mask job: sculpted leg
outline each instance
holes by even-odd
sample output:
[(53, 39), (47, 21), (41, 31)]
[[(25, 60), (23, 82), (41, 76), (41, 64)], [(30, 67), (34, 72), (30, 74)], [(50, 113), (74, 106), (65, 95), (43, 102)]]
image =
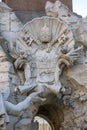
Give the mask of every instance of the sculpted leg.
[(25, 80), (24, 85), (19, 85), (21, 86), (16, 87), (15, 91), (19, 91), (21, 94), (24, 93), (28, 92), (35, 88), (36, 86), (36, 84), (33, 84), (31, 78), (31, 72), (29, 62), (27, 63), (25, 63), (24, 68), (24, 74)]

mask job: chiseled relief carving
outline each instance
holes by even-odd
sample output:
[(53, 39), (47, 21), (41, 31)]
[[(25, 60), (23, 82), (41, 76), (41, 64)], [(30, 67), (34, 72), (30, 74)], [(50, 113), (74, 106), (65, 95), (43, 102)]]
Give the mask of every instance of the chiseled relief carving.
[(87, 34), (87, 18), (82, 18), (82, 16), (78, 15), (77, 15), (71, 11), (68, 7), (58, 0), (57, 0), (53, 3), (49, 1), (46, 2), (45, 9), (46, 15), (49, 16), (57, 18), (62, 20), (66, 22), (70, 27), (73, 32), (75, 42), (79, 44), (81, 44), (85, 46), (86, 48), (87, 44), (87, 38), (86, 40)]
[[(61, 129), (63, 130), (67, 129), (72, 130), (77, 130), (81, 129), (86, 130), (87, 128), (87, 91), (87, 54), (87, 16), (86, 18), (82, 18), (81, 16), (71, 12), (68, 7), (67, 7), (62, 3), (58, 0), (53, 3), (49, 1), (48, 0), (45, 7), (46, 15), (49, 16), (54, 17), (58, 19), (60, 19), (64, 21), (68, 24), (71, 29), (73, 33), (73, 35), (75, 42), (75, 47), (78, 46), (84, 46), (83, 49), (80, 59), (78, 60), (78, 64), (73, 64), (75, 65), (68, 69), (67, 68), (66, 76), (67, 82), (66, 84), (64, 80), (64, 86), (65, 86), (63, 90), (65, 91), (62, 95), (62, 100), (65, 107), (64, 114), (64, 118), (65, 118), (62, 124), (61, 125)], [(68, 115), (69, 113), (69, 117)]]
[(75, 24), (80, 21), (76, 21), (80, 19), (65, 5), (61, 2), (62, 1), (57, 0), (53, 3), (49, 1), (46, 2), (45, 9), (46, 15), (49, 16), (57, 18), (61, 18), (60, 19), (65, 21), (66, 23), (70, 25), (71, 24)]
[[(26, 130), (36, 128), (34, 129), (38, 129), (38, 124), (34, 122), (34, 118), (36, 115), (38, 111), (40, 106), (47, 104), (48, 100), (48, 95), (54, 94), (58, 99), (59, 94), (62, 93), (63, 100), (64, 105), (68, 104), (67, 101), (67, 97), (70, 98), (71, 91), (71, 87), (69, 92), (67, 92), (61, 81), (62, 80), (61, 78), (65, 69), (67, 70), (66, 77), (70, 77), (68, 78), (71, 79), (73, 85), (71, 86), (78, 86), (78, 85), (73, 83), (78, 82), (80, 85), (85, 86), (85, 83), (81, 84), (78, 77), (75, 76), (75, 71), (70, 71), (77, 65), (78, 68), (79, 60), (84, 53), (84, 57), (86, 56), (86, 52), (83, 47), (82, 44), (84, 40), (82, 41), (77, 38), (83, 35), (79, 35), (78, 27), (80, 26), (81, 20), (76, 16), (64, 5), (59, 1), (56, 1), (54, 4), (49, 2), (47, 2), (46, 9), (45, 7), (47, 15), (53, 16), (54, 17), (43, 16), (45, 17), (36, 18), (29, 22), (23, 26), (19, 20), (18, 19), (17, 20), (15, 15), (10, 12), (11, 10), (8, 11), (10, 17), (11, 18), (12, 18), (10, 22), (13, 22), (13, 17), (15, 20), (11, 27), (11, 30), (3, 30), (3, 26), (1, 25), (1, 33), (2, 37), (8, 41), (8, 46), (9, 54), (13, 61), (7, 66), (11, 66), (13, 62), (15, 73), (7, 71), (6, 72), (10, 74), (16, 75), (16, 80), (14, 80), (15, 88), (14, 90), (16, 94), (19, 94), (19, 96), (25, 95), (24, 99), (21, 98), (20, 102), (15, 103), (8, 100), (8, 96), (5, 100), (3, 94), (1, 85), (0, 88), (0, 128), (1, 130), (5, 130), (6, 129), (6, 125), (9, 121), (8, 115), (12, 115), (17, 117), (21, 117), (15, 126), (14, 130), (19, 130), (21, 129)], [(1, 18), (1, 23), (3, 19), (5, 20), (4, 25), (5, 26), (9, 28), (9, 25), (5, 18), (6, 14), (5, 13), (3, 18), (2, 15), (0, 12)], [(62, 130), (66, 130), (67, 121), (67, 117), (65, 114), (65, 117), (66, 121), (60, 126), (65, 126), (65, 128), (60, 127)], [(19, 77), (20, 81), (17, 85), (16, 81), (17, 83), (17, 76)], [(11, 85), (11, 81), (12, 77), (11, 76), (9, 82)], [(14, 22), (17, 27), (16, 29), (14, 26)], [(84, 70), (83, 66), (81, 74)], [(72, 128), (67, 127), (67, 129), (67, 130)], [(9, 10), (6, 7), (5, 10)], [(11, 35), (13, 37), (8, 37)], [(3, 54), (2, 58), (4, 56), (4, 52)], [(78, 109), (75, 109), (75, 113), (76, 111)], [(79, 44), (80, 42), (81, 41), (81, 45)], [(72, 76), (69, 74), (72, 73)], [(10, 63), (9, 61), (6, 63)], [(66, 96), (67, 94), (68, 93), (68, 96)], [(5, 92), (4, 95), (6, 95)], [(79, 20), (78, 22), (76, 21)], [(7, 96), (9, 95), (8, 93)]]
[[(80, 56), (80, 51), (81, 51), (83, 47), (78, 47), (76, 48), (74, 47), (75, 43), (72, 32), (68, 26), (62, 21), (59, 20), (55, 18), (45, 17), (41, 17), (43, 18), (36, 18), (34, 19), (30, 22), (25, 25), (21, 31), (19, 38), (17, 39), (15, 43), (10, 42), (10, 53), (11, 55), (14, 59), (14, 65), (17, 70), (20, 70), (22, 67), (24, 70), (24, 74), (25, 80), (23, 85), (20, 84), (19, 86), (15, 88), (20, 94), (28, 93), (26, 99), (16, 105), (12, 104), (11, 102), (5, 101), (5, 106), (8, 113), (17, 116), (21, 114), (25, 116), (28, 111), (27, 117), (29, 117), (31, 121), (31, 123), (34, 117), (37, 113), (39, 107), (47, 102), (47, 98), (46, 98), (49, 93), (58, 96), (58, 93), (62, 90), (63, 86), (61, 85), (60, 76), (62, 74), (64, 67), (71, 67)], [(20, 75), (20, 79), (22, 79), (22, 75)]]

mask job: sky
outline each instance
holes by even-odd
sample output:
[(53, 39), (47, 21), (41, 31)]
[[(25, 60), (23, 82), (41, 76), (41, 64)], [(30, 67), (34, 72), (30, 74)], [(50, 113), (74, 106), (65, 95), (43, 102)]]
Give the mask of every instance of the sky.
[(81, 16), (86, 17), (87, 15), (87, 0), (72, 0), (73, 2), (73, 11), (77, 13), (78, 14), (83, 15)]
[[(86, 17), (87, 15), (87, 0), (72, 0), (73, 2), (73, 11), (80, 15), (83, 15), (81, 16)], [(0, 1), (1, 1), (2, 0), (0, 0)]]

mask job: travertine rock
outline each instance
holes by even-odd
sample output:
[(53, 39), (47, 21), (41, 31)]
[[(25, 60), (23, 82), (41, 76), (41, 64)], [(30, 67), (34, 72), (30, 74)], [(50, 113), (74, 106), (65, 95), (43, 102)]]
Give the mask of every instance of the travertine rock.
[[(46, 7), (46, 14), (53, 17), (43, 16), (45, 17), (36, 18), (24, 25), (19, 21), (14, 13), (10, 8), (3, 4), (0, 5), (0, 27), (1, 35), (0, 40), (1, 44), (0, 49), (0, 107), (1, 105), (0, 114), (0, 129), (2, 130), (1, 126), (3, 125), (3, 130), (5, 130), (6, 122), (5, 120), (8, 115), (15, 115), (17, 119), (15, 119), (15, 123), (11, 126), (11, 130), (13, 126), (15, 130), (19, 130), (21, 129), (26, 130), (30, 129), (31, 130), (38, 130), (38, 123), (34, 124), (34, 118), (37, 114), (47, 118), (52, 126), (54, 130), (79, 130), (83, 129), (83, 130), (87, 129), (87, 80), (86, 82), (87, 76), (87, 71), (86, 73), (87, 65), (87, 59), (86, 61), (87, 54), (86, 45), (87, 37), (86, 39), (87, 31), (87, 19), (80, 18), (74, 14), (63, 4), (59, 0), (54, 3), (47, 2)], [(22, 26), (24, 27), (21, 29)]]
[(86, 81), (87, 77), (87, 64), (79, 64), (81, 65), (77, 65), (72, 68), (73, 69), (68, 70), (67, 75), (70, 81), (74, 83), (75, 82), (77, 82), (78, 86), (81, 86), (87, 89), (87, 79)]
[(87, 33), (87, 18), (83, 18), (79, 17), (75, 14), (72, 12), (71, 11), (71, 10), (58, 0), (57, 1), (53, 3), (49, 1), (47, 1), (45, 8), (46, 15), (53, 17), (55, 17), (59, 19), (64, 20), (71, 28), (73, 32), (73, 33), (76, 43), (83, 44), (81, 45), (87, 46), (87, 41), (86, 37)]
[(8, 41), (11, 42), (11, 41), (15, 41), (16, 40), (23, 25), (22, 24), (20, 20), (19, 22), (19, 20), (15, 14), (16, 13), (12, 12), (12, 9), (11, 9), (5, 4), (1, 2), (0, 5), (0, 32), (3, 37)]
[[(46, 4), (45, 11), (46, 9), (46, 14), (49, 16), (55, 17), (64, 21), (70, 26), (72, 31), (73, 31), (73, 34), (75, 42), (75, 46), (78, 46), (83, 45), (84, 47), (83, 53), (82, 51), (81, 54), (82, 55), (78, 61), (71, 67), (66, 71), (65, 71), (63, 76), (62, 83), (64, 86), (61, 91), (61, 97), (65, 108), (64, 111), (64, 121), (61, 126), (61, 130), (79, 130), (83, 129), (83, 130), (87, 129), (87, 126), (85, 122), (86, 116), (87, 106), (86, 108), (87, 100), (87, 85), (86, 81), (87, 77), (86, 70), (86, 62), (87, 52), (86, 48), (87, 44), (87, 20), (86, 18), (82, 18), (77, 16), (71, 12), (68, 8), (59, 1), (57, 1), (54, 3), (52, 3), (48, 1)], [(71, 87), (71, 94), (67, 92), (67, 89), (70, 89)]]
[(6, 128), (6, 123), (10, 122), (9, 121), (9, 118), (6, 111), (4, 104), (3, 98), (1, 92), (0, 93), (0, 130), (5, 130)]

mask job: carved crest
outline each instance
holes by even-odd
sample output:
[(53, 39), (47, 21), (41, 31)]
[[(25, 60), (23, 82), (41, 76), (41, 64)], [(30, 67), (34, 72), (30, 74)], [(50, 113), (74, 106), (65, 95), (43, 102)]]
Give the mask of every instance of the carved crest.
[(60, 45), (66, 44), (66, 47), (67, 45), (70, 50), (74, 45), (74, 41), (72, 32), (68, 26), (62, 21), (55, 18), (47, 17), (44, 17), (40, 18), (36, 18), (30, 22), (29, 22), (25, 25), (21, 31), (21, 33), (18, 39), (17, 40), (17, 44), (21, 45), (22, 49), (27, 50), (28, 50), (29, 46), (33, 43), (37, 44), (39, 46), (43, 43), (48, 43), (52, 45), (54, 45), (56, 42), (59, 46)]
[[(62, 21), (58, 19), (50, 17), (42, 17), (40, 18), (36, 18), (26, 24), (25, 25), (21, 31), (20, 35), (16, 42), (16, 51), (14, 52), (18, 52), (17, 54), (19, 53), (19, 57), (15, 62), (15, 66), (17, 69), (19, 65), (20, 66), (24, 65), (25, 60), (24, 59), (28, 60), (29, 62), (28, 68), (30, 69), (29, 74), (26, 74), (26, 81), (31, 82), (32, 82), (31, 84), (34, 84), (32, 80), (34, 79), (35, 80), (35, 84), (37, 84), (40, 82), (43, 84), (47, 83), (48, 85), (48, 82), (52, 84), (53, 85), (49, 87), (54, 89), (55, 93), (58, 85), (60, 89), (60, 86), (59, 77), (62, 71), (61, 70), (59, 67), (63, 62), (68, 66), (69, 64), (65, 57), (69, 56), (68, 55), (64, 57), (63, 55), (65, 54), (66, 55), (69, 51), (73, 49), (69, 55), (71, 55), (71, 53), (74, 53), (74, 40), (72, 32), (68, 25), (66, 24)], [(15, 55), (12, 56), (15, 57)], [(22, 57), (20, 57), (21, 54)], [(58, 92), (60, 90), (56, 91)], [(27, 84), (26, 82), (24, 83)], [(30, 68), (29, 66), (30, 64)], [(33, 86), (35, 85), (31, 85)], [(55, 84), (57, 85), (54, 85)]]
[[(15, 115), (17, 116), (22, 114), (26, 119), (26, 114), (30, 119), (30, 124), (29, 122), (30, 125), (32, 120), (33, 120), (39, 109), (39, 107), (49, 103), (51, 104), (51, 99), (50, 101), (48, 97), (55, 96), (57, 100), (59, 92), (60, 93), (64, 91), (61, 90), (64, 88), (62, 83), (61, 82), (61, 77), (64, 67), (67, 67), (74, 64), (74, 62), (78, 59), (80, 55), (79, 55), (82, 48), (83, 47), (77, 47), (79, 48), (74, 47), (75, 42), (74, 41), (73, 34), (71, 28), (63, 21), (55, 18), (49, 17), (43, 17), (39, 18), (36, 18), (26, 24), (25, 25), (20, 32), (20, 34), (16, 41), (12, 40), (12, 42), (10, 42), (10, 49), (9, 49), (11, 57), (14, 58), (13, 64), (20, 79), (20, 83), (17, 84), (16, 91), (22, 92), (20, 93), (23, 94), (27, 95), (25, 99), (21, 102), (15, 105), (8, 101), (5, 101), (5, 106), (3, 106), (3, 102), (2, 93), (0, 98), (2, 106), (6, 107), (6, 111), (10, 114)], [(15, 83), (18, 80), (14, 80)], [(16, 73), (11, 73), (14, 74)]]

